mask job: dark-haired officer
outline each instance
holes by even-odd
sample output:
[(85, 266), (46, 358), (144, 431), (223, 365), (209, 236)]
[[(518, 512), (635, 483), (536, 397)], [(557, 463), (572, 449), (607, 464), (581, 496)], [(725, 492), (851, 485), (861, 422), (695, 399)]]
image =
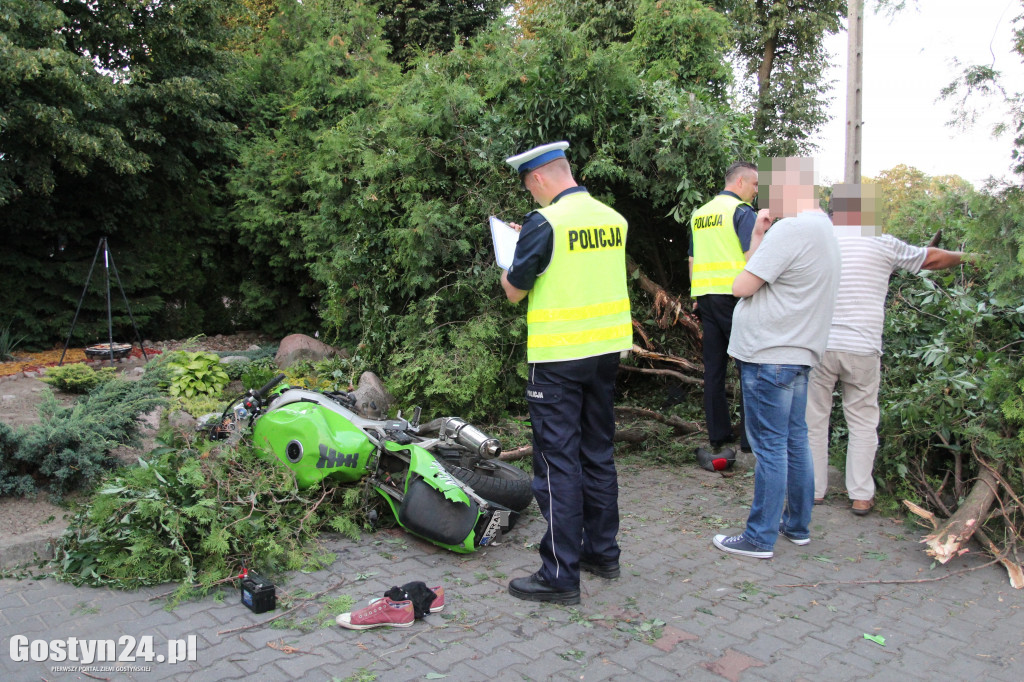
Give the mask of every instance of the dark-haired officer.
[(515, 303), (529, 295), (527, 320), (529, 373), (526, 392), (533, 432), (534, 456), (533, 492), (549, 527), (540, 544), (541, 567), (535, 574), (510, 581), (509, 593), (520, 599), (568, 604), (580, 603), (580, 569), (611, 579), (619, 577), (618, 514), (618, 482), (613, 458), (614, 388), (620, 354), (633, 346), (625, 257), (627, 222), (620, 214), (594, 198), (575, 181), (565, 155), (566, 141), (543, 145), (507, 159), (541, 208), (525, 216), (512, 265), (501, 277), (508, 299)]

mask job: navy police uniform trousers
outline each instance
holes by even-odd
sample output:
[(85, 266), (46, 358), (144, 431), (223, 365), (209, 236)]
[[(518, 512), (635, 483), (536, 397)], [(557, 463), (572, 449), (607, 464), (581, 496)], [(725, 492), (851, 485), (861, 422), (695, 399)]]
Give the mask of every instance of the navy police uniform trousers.
[(539, 577), (556, 589), (577, 589), (580, 582), (579, 558), (601, 565), (618, 562), (620, 552), (616, 539), (619, 523), (617, 474), (613, 458), (614, 412), (614, 385), (620, 357), (618, 352), (583, 359), (530, 364), (527, 391), (534, 446), (534, 468), (533, 493), (549, 527), (540, 544), (542, 562)]
[[(726, 375), (730, 358), (727, 352), (731, 334), (733, 312), (739, 299), (729, 294), (709, 294), (696, 297), (703, 329), (702, 357), (704, 365), (704, 406), (708, 436), (713, 450), (734, 440), (726, 391)], [(745, 432), (741, 398), (739, 402), (740, 412), (740, 441), (742, 449), (749, 450)]]

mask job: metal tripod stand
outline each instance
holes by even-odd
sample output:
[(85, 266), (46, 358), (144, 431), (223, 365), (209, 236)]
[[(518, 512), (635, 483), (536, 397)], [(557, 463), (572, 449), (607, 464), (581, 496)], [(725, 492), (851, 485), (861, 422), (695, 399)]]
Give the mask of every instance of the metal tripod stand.
[(114, 346), (112, 336), (112, 318), (111, 299), (110, 274), (112, 270), (121, 293), (135, 333), (145, 360), (149, 360), (138, 329), (128, 301), (105, 236), (100, 240), (86, 280), (58, 366), (62, 366), (85, 297), (88, 289), (97, 260), (102, 250), (104, 257), (106, 301), (108, 328), (108, 345), (110, 364), (114, 366)]

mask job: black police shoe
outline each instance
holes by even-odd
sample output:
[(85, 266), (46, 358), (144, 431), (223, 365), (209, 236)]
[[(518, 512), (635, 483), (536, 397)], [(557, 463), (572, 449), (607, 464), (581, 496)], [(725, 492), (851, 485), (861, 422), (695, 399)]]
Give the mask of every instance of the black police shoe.
[(522, 600), (571, 605), (580, 604), (580, 592), (579, 588), (572, 590), (558, 590), (550, 585), (536, 574), (530, 576), (514, 579), (509, 584), (508, 591), (512, 596)]
[(581, 570), (586, 571), (601, 578), (610, 579), (618, 579), (620, 576), (620, 567), (617, 561), (609, 563), (601, 563), (596, 560), (587, 559), (581, 557), (579, 564)]

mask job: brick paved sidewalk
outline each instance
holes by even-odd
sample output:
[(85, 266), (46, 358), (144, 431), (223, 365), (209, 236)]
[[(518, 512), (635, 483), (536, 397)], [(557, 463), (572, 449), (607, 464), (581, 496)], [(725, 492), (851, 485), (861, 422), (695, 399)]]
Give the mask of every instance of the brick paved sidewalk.
[[(750, 502), (751, 477), (741, 475), (726, 479), (698, 468), (620, 466), (623, 563), (622, 579), (610, 581), (584, 574), (582, 605), (573, 608), (516, 601), (505, 592), (508, 579), (534, 571), (539, 564), (534, 546), (545, 526), (534, 510), (501, 545), (467, 556), (453, 555), (398, 531), (365, 536), (359, 543), (333, 537), (325, 542), (338, 558), (329, 569), (310, 574), (293, 573), (279, 589), (317, 593), (344, 580), (342, 585), (288, 619), (293, 628), (260, 627), (224, 633), (268, 619), (241, 607), (237, 589), (165, 611), (162, 588), (129, 593), (71, 586), (50, 580), (0, 580), (0, 680), (425, 680), (734, 680), (918, 680), (947, 679), (1017, 681), (1024, 679), (1024, 593), (1011, 589), (1003, 569), (990, 566), (937, 581), (929, 580), (985, 563), (971, 554), (933, 570), (919, 543), (920, 531), (876, 515), (855, 518), (841, 502), (815, 508), (811, 544), (801, 548), (781, 539), (772, 561), (727, 556), (710, 547), (714, 533), (740, 529)], [(150, 666), (148, 671), (55, 672), (56, 662), (12, 661), (11, 637), (50, 641), (72, 637), (115, 640), (118, 654), (135, 638), (152, 637), (154, 655), (168, 654), (168, 642), (195, 636), (195, 660), (177, 663), (140, 661), (93, 665)], [(360, 605), (392, 585), (418, 579), (446, 586), (446, 609), (404, 629), (349, 631), (333, 625), (334, 611), (316, 613), (328, 599), (349, 596)], [(864, 638), (864, 634), (884, 637), (884, 646)], [(924, 580), (929, 582), (880, 584), (892, 580)]]

